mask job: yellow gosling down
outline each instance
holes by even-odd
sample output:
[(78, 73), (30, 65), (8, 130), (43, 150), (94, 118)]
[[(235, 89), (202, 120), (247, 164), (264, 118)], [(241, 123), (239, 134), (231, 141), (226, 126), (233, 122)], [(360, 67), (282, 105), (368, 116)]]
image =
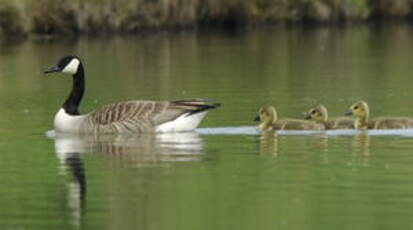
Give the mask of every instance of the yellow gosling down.
[(327, 130), (338, 129), (354, 129), (354, 121), (353, 119), (343, 118), (333, 118), (329, 119), (328, 117), (328, 113), (327, 108), (323, 105), (319, 104), (308, 111), (305, 118), (308, 120), (314, 121), (319, 124), (323, 125)]
[(276, 109), (272, 106), (267, 105), (263, 106), (259, 109), (259, 115), (253, 120), (262, 122), (257, 126), (260, 131), (283, 130), (324, 130), (324, 126), (316, 123), (304, 120), (292, 119), (283, 119), (277, 120), (277, 114)]
[(350, 106), (350, 110), (344, 114), (348, 116), (353, 115), (355, 118), (354, 125), (356, 129), (404, 129), (413, 128), (413, 119), (406, 117), (383, 117), (379, 118), (369, 119), (369, 108), (368, 104), (364, 101), (359, 101)]

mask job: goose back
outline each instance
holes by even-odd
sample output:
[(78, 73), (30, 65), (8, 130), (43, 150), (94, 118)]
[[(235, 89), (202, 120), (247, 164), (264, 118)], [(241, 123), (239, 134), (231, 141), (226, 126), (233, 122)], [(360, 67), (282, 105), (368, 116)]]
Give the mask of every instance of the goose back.
[[(182, 116), (190, 117), (207, 110), (215, 108), (219, 106), (219, 104), (207, 104), (207, 102), (202, 100), (183, 100), (179, 101), (129, 101), (107, 105), (87, 115), (83, 123), (80, 127), (79, 133), (88, 133), (92, 132), (99, 133), (132, 133), (155, 132), (156, 128), (164, 124), (175, 120)], [(185, 130), (176, 130), (179, 131), (187, 131)]]

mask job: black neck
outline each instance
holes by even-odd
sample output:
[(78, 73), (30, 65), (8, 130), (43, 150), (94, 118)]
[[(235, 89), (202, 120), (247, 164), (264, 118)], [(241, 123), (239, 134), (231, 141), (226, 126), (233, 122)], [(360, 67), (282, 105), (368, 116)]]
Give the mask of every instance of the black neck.
[(69, 96), (66, 100), (62, 107), (63, 107), (66, 112), (67, 113), (71, 115), (80, 115), (78, 108), (79, 106), (84, 93), (85, 85), (84, 76), (84, 72), (82, 64), (80, 62), (77, 73), (72, 76), (73, 78), (73, 84), (71, 92)]

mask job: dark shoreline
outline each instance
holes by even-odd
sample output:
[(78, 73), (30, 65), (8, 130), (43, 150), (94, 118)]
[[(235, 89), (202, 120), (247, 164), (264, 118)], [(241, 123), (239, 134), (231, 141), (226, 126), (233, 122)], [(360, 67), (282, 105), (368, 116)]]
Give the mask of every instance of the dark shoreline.
[(15, 1), (0, 1), (0, 38), (6, 40), (16, 40), (28, 38), (43, 38), (50, 39), (61, 36), (68, 37), (77, 37), (82, 35), (93, 36), (99, 36), (129, 34), (144, 34), (162, 31), (168, 32), (192, 30), (204, 30), (209, 28), (231, 30), (246, 29), (268, 25), (299, 26), (349, 26), (361, 24), (380, 24), (389, 22), (413, 22), (413, 5), (407, 0), (392, 1), (388, 0), (291, 0), (287, 1), (279, 0), (230, 0), (226, 1), (210, 0), (188, 0), (184, 1), (172, 0), (165, 1), (157, 0), (108, 0), (103, 3), (89, 0), (61, 0)]

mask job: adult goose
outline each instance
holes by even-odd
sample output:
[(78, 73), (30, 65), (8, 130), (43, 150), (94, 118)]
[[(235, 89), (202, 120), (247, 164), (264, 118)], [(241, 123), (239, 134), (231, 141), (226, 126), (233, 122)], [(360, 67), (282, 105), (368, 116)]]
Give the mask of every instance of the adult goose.
[(121, 102), (107, 105), (88, 114), (81, 115), (79, 111), (79, 106), (85, 90), (85, 79), (84, 68), (80, 59), (75, 56), (67, 56), (62, 58), (56, 65), (45, 70), (46, 74), (58, 72), (66, 74), (72, 75), (73, 81), (72, 89), (68, 97), (54, 118), (54, 128), (56, 132), (81, 134), (84, 133), (133, 133), (156, 132), (176, 132), (189, 131), (195, 129), (209, 110), (221, 106), (217, 103), (211, 104), (204, 100), (193, 100), (161, 101), (145, 101), (137, 100)]
[(262, 122), (258, 125), (257, 129), (261, 131), (284, 130), (323, 130), (324, 126), (316, 123), (304, 120), (294, 119), (278, 119), (277, 114), (275, 107), (268, 105), (264, 105), (259, 109), (258, 114), (253, 121), (258, 121)]
[(345, 113), (345, 115), (349, 116), (353, 115), (355, 117), (354, 126), (357, 129), (404, 129), (413, 128), (413, 119), (408, 117), (382, 117), (370, 119), (369, 117), (370, 113), (368, 104), (364, 101), (359, 101), (350, 106), (350, 110)]

